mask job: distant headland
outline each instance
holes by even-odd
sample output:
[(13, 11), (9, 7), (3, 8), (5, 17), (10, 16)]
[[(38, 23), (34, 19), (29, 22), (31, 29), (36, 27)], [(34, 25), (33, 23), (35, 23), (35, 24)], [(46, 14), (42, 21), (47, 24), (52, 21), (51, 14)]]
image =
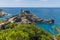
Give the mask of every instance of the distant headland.
[(30, 12), (31, 11), (25, 10), (21, 10), (21, 13), (10, 18), (9, 17), (10, 22), (16, 22), (20, 23), (25, 24), (38, 23), (38, 22), (41, 23), (54, 23), (54, 19), (51, 18), (48, 20), (43, 19), (38, 17)]
[(1, 9), (0, 10), (0, 17), (7, 16), (8, 14)]

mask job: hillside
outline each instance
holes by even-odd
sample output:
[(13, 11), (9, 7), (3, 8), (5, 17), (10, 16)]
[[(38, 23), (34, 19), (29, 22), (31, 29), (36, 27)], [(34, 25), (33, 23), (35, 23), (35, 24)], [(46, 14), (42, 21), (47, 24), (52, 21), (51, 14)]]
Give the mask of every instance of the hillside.
[(21, 24), (13, 23), (9, 23), (11, 24), (6, 25), (4, 30), (1, 30), (0, 33), (0, 40), (53, 40), (53, 36), (49, 33), (46, 31), (42, 29), (37, 27), (36, 25), (32, 24)]

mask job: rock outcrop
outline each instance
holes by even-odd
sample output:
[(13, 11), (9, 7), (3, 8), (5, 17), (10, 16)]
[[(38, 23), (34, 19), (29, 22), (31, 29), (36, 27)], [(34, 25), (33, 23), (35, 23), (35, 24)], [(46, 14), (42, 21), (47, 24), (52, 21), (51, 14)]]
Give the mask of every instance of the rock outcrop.
[(2, 17), (8, 15), (8, 14), (1, 9), (0, 10), (0, 17)]
[[(25, 10), (22, 10), (20, 14), (12, 17), (12, 18), (9, 19), (11, 22), (17, 22), (23, 24), (27, 24), (36, 23), (40, 22), (38, 23), (54, 23), (54, 21), (51, 17), (49, 20), (45, 20), (41, 18), (40, 18), (33, 14), (29, 11)], [(11, 19), (12, 20), (10, 20), (10, 19)]]

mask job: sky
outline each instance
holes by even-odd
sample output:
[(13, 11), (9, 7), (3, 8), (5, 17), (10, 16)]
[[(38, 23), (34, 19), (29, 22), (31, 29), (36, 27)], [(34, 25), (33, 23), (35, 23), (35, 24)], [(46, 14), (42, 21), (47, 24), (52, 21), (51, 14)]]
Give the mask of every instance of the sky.
[(0, 0), (0, 7), (60, 7), (60, 0)]

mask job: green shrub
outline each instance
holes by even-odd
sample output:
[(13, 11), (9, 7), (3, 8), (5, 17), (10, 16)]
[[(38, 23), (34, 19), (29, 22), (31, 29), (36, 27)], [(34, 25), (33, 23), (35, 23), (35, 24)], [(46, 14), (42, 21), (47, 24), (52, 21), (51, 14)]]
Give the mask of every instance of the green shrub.
[(53, 36), (48, 32), (40, 28), (33, 24), (19, 24), (15, 23), (11, 23), (7, 25), (6, 25), (4, 30), (1, 30), (0, 33), (0, 40), (53, 40)]

